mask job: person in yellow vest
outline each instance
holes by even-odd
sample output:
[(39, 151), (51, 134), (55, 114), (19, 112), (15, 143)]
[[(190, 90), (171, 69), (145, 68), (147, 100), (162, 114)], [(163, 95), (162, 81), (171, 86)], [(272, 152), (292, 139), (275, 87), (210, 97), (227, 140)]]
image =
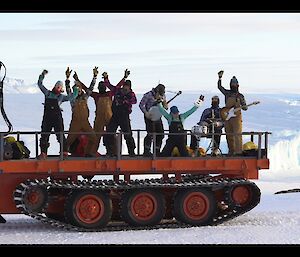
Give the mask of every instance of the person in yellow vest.
[[(98, 91), (100, 92), (92, 92), (87, 87), (83, 88), (87, 91), (90, 91), (90, 96), (94, 99), (96, 107), (95, 114), (94, 126), (94, 130), (96, 134), (96, 140), (94, 146), (95, 153), (96, 152), (97, 152), (99, 147), (103, 132), (106, 131), (106, 128), (111, 119), (112, 115), (112, 97), (114, 96), (114, 92), (112, 91), (106, 91), (106, 86), (104, 81), (100, 81), (98, 85)], [(109, 75), (105, 72), (104, 71), (102, 75), (104, 79), (105, 78)], [(115, 147), (116, 149), (115, 142), (113, 146), (113, 150), (115, 153)], [(95, 81), (94, 84), (95, 86)]]
[[(231, 135), (226, 135), (227, 142), (229, 150), (228, 155), (242, 155), (242, 148), (243, 144), (242, 139), (242, 135), (239, 133), (242, 133), (242, 114), (240, 109), (239, 111), (235, 112), (236, 116), (231, 118), (225, 122), (225, 133), (235, 133)], [(219, 79), (218, 80), (218, 89), (224, 94), (225, 98), (225, 107), (229, 108), (236, 107), (242, 107), (243, 110), (247, 110), (246, 102), (243, 94), (239, 93), (239, 84), (237, 79), (234, 75), (230, 81), (230, 90), (224, 88), (221, 81), (224, 71), (219, 71), (218, 74)]]
[[(94, 131), (89, 122), (89, 111), (87, 101), (91, 91), (92, 91), (95, 83), (92, 82), (89, 89), (84, 94), (83, 88), (86, 88), (83, 83), (79, 79), (76, 71), (73, 77), (75, 80), (75, 84), (78, 88), (78, 96), (74, 100), (70, 101), (72, 109), (72, 119), (70, 124), (69, 133), (67, 139), (67, 147), (69, 148), (72, 143), (79, 137), (79, 134), (72, 134), (72, 132), (88, 132), (87, 136), (88, 140), (88, 143), (85, 150), (85, 157), (96, 157), (96, 152), (94, 146), (96, 140), (96, 136)], [(97, 77), (98, 71), (96, 66), (93, 70), (93, 74), (94, 76), (93, 81), (95, 81)], [(66, 87), (68, 94), (71, 90), (70, 85), (67, 85)]]

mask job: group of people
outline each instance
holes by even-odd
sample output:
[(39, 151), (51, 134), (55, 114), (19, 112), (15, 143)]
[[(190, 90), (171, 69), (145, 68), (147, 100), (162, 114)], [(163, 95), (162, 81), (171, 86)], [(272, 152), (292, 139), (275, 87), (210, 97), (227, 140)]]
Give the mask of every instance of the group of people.
[[(88, 157), (96, 157), (101, 139), (103, 135), (103, 143), (106, 148), (106, 156), (117, 156), (116, 130), (120, 127), (125, 139), (129, 156), (135, 156), (135, 141), (132, 134), (130, 115), (132, 111), (132, 106), (138, 102), (132, 87), (131, 81), (127, 79), (131, 72), (126, 69), (123, 77), (117, 85), (112, 85), (109, 80), (107, 72), (102, 72), (102, 80), (98, 84), (98, 92), (93, 92), (99, 72), (97, 66), (93, 70), (93, 78), (88, 88), (80, 79), (75, 71), (73, 77), (75, 82), (71, 89), (70, 78), (72, 71), (68, 67), (65, 73), (66, 77), (65, 83), (67, 95), (63, 94), (65, 85), (62, 81), (57, 81), (52, 90), (48, 90), (42, 83), (48, 70), (43, 70), (38, 79), (38, 86), (45, 96), (44, 111), (41, 129), (40, 147), (41, 153), (38, 159), (46, 159), (49, 146), (49, 140), (50, 132), (54, 129), (58, 141), (62, 144), (60, 148), (65, 158), (74, 150), (74, 143), (84, 134), (86, 139), (86, 144), (81, 150), (81, 156)], [(200, 107), (204, 100), (203, 94), (195, 102), (192, 108), (181, 114), (177, 106), (171, 106), (168, 113), (169, 108), (165, 94), (165, 88), (164, 84), (159, 84), (144, 94), (139, 104), (139, 108), (143, 113), (147, 134), (144, 140), (144, 156), (152, 156), (151, 148), (152, 142), (155, 141), (154, 150), (157, 156), (171, 156), (173, 149), (177, 147), (181, 157), (189, 156), (186, 145), (186, 136), (183, 122)], [(214, 96), (211, 103), (211, 107), (204, 110), (198, 125), (208, 128), (208, 132), (214, 132), (212, 151), (213, 155), (219, 147), (221, 134), (224, 126), (225, 132), (230, 134), (226, 135), (230, 155), (237, 155), (242, 153), (242, 118), (241, 111), (236, 112), (236, 116), (227, 121), (221, 119), (220, 101), (218, 96)], [(230, 80), (230, 89), (225, 89), (222, 85), (223, 70), (219, 72), (218, 88), (225, 96), (225, 107), (242, 107), (245, 111), (247, 108), (244, 96), (238, 90), (239, 85), (235, 76)], [(64, 134), (64, 124), (60, 105), (66, 101), (70, 102), (72, 110), (72, 117), (67, 138)], [(88, 97), (93, 97), (96, 108), (93, 128), (89, 121)], [(168, 138), (165, 145), (161, 150), (164, 135), (162, 116), (167, 120), (169, 127)], [(191, 149), (196, 150), (199, 139), (195, 134), (191, 139)], [(159, 118), (154, 118), (152, 110), (154, 105), (160, 114)], [(155, 140), (152, 133), (157, 133)]]

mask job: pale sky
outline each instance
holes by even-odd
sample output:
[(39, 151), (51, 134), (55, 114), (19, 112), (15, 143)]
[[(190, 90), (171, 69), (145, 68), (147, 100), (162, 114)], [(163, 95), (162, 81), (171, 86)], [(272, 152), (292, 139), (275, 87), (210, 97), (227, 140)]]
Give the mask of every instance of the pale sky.
[(159, 81), (171, 90), (211, 90), (216, 91), (217, 73), (221, 69), (225, 70), (223, 82), (225, 87), (229, 86), (230, 79), (234, 74), (240, 82), (240, 92), (255, 92), (259, 93), (280, 91), (285, 92), (300, 93), (300, 76), (298, 75), (300, 66), (300, 13), (0, 13), (0, 60), (7, 66), (8, 72), (7, 76), (11, 78), (22, 79), (28, 84), (36, 83), (38, 76), (44, 68), (50, 70), (44, 83), (50, 89), (57, 80), (65, 80), (64, 73), (67, 66), (76, 71), (83, 82), (90, 84), (93, 66), (99, 66), (100, 73), (107, 71), (113, 85), (121, 79), (126, 68), (130, 69), (133, 88), (136, 92), (145, 92), (157, 85)]

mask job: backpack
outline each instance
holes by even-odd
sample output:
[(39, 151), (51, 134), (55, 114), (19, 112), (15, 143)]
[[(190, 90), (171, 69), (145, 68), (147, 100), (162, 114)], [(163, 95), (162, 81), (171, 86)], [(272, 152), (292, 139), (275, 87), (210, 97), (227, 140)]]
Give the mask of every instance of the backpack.
[[(4, 150), (4, 158), (5, 158), (9, 159), (18, 159), (29, 158), (30, 154), (30, 150), (26, 147), (23, 141), (16, 141), (16, 139), (14, 137), (10, 136), (4, 139), (5, 141), (4, 148), (8, 149), (6, 151)], [(8, 157), (8, 152), (11, 151), (10, 149), (12, 149), (12, 154), (11, 158), (8, 158), (11, 156), (9, 155)]]

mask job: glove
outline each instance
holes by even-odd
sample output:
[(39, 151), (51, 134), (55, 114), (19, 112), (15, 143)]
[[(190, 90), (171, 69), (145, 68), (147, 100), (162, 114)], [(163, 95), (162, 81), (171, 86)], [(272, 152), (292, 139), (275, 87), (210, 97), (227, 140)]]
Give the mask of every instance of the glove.
[(48, 73), (48, 71), (44, 69), (42, 73), (44, 76)]
[(164, 100), (162, 100), (162, 104), (165, 109), (168, 110), (168, 103)]
[(75, 81), (79, 81), (79, 80), (78, 76), (76, 72), (75, 71), (73, 77)]
[(151, 115), (152, 116), (150, 112), (145, 112), (145, 116), (147, 119), (151, 119)]
[(107, 72), (103, 72), (102, 75), (103, 80), (104, 79), (108, 78), (108, 76)]
[(204, 100), (204, 96), (202, 94), (199, 98), (194, 104), (196, 107), (200, 107), (202, 104)]
[(222, 70), (218, 72), (219, 79), (220, 78), (222, 78), (224, 71)]
[(96, 77), (97, 77), (98, 73), (99, 73), (98, 69), (99, 68), (95, 66), (95, 68), (93, 70), (93, 76)]
[(65, 73), (68, 80), (69, 76), (70, 77), (72, 70), (71, 71), (69, 67), (67, 67), (67, 69)]
[(126, 79), (130, 74), (130, 72), (127, 68), (124, 73), (124, 78)]

